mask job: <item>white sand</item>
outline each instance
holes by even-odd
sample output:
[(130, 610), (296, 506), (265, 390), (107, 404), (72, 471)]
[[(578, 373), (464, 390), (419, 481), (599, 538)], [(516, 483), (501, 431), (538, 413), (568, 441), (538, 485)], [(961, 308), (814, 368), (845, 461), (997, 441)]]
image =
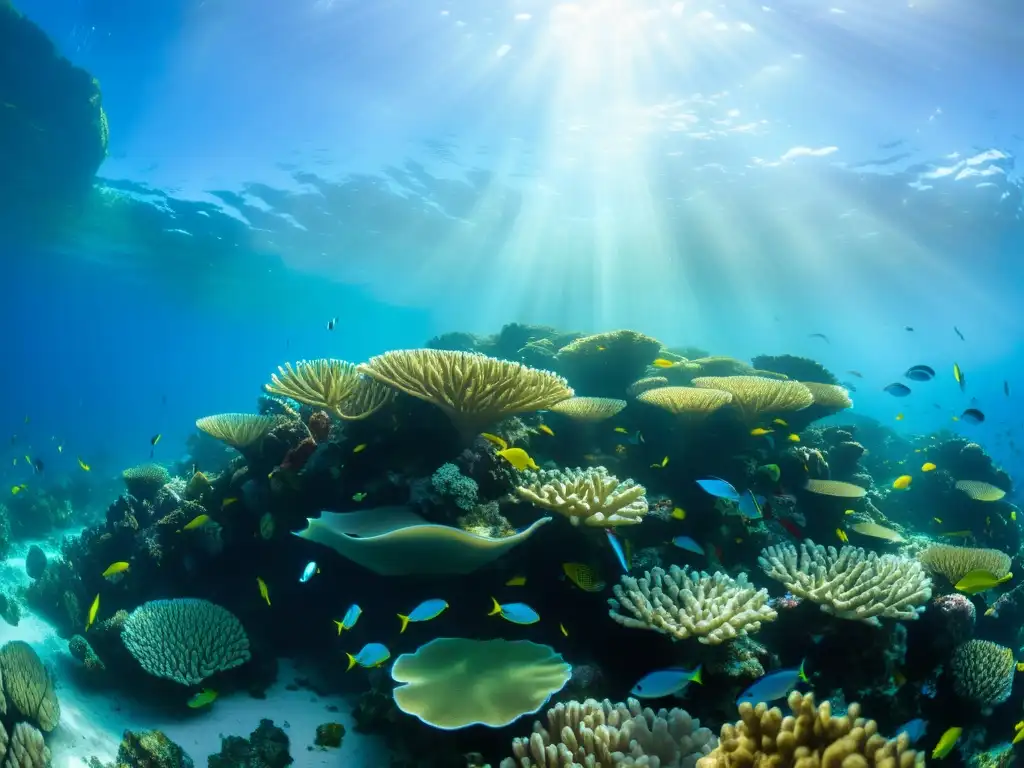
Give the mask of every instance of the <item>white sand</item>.
[[(53, 768), (82, 768), (93, 754), (106, 762), (115, 757), (124, 729), (140, 730), (159, 729), (184, 749), (194, 761), (197, 768), (206, 768), (208, 755), (220, 752), (222, 736), (236, 735), (246, 739), (264, 717), (271, 719), (289, 735), (295, 768), (312, 768), (322, 766), (387, 766), (389, 752), (381, 739), (355, 733), (351, 712), (355, 699), (345, 696), (320, 696), (307, 689), (292, 691), (284, 689), (298, 674), (291, 661), (281, 660), (277, 683), (268, 690), (265, 699), (256, 699), (243, 692), (220, 698), (200, 714), (186, 709), (182, 696), (182, 718), (175, 718), (122, 692), (96, 691), (77, 687), (67, 670), (76, 663), (68, 654), (66, 641), (57, 636), (50, 624), (31, 614), (26, 614), (15, 628), (0, 619), (0, 644), (16, 639), (30, 643), (57, 678), (61, 713), (60, 726), (46, 738), (54, 755)], [(316, 726), (326, 722), (341, 722), (347, 730), (341, 749), (307, 751), (314, 741)], [(24, 572), (24, 546), (0, 565), (0, 584), (13, 585), (28, 582)], [(338, 712), (327, 711), (332, 704)]]

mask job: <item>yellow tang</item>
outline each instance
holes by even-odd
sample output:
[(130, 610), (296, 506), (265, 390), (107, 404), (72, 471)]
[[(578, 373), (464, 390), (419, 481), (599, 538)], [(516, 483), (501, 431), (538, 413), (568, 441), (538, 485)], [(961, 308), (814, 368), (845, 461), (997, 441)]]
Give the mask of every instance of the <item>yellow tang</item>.
[(774, 430), (758, 427), (750, 430), (750, 435), (756, 437), (771, 434)]
[(927, 462), (922, 465), (921, 470), (923, 472), (928, 472), (933, 471), (937, 468), (936, 464), (931, 462)]
[(562, 564), (562, 568), (567, 577), (578, 587), (584, 591), (589, 592), (601, 592), (605, 587), (605, 582), (602, 581), (598, 572), (594, 569), (582, 563), (567, 562)]
[(1018, 728), (1016, 733), (1011, 743), (1014, 744), (1020, 743), (1021, 740), (1024, 740), (1024, 725)]
[(618, 433), (624, 434), (628, 434), (628, 430), (625, 428), (620, 426), (614, 428), (614, 431)]
[(847, 543), (848, 541), (848, 537), (846, 533), (841, 528), (837, 528), (836, 533), (838, 537), (842, 542)]
[(87, 472), (91, 470), (90, 464), (85, 463), (79, 456), (78, 461), (79, 466), (82, 470)]
[(21, 492), (27, 489), (28, 486), (25, 484), (20, 484), (18, 485), (12, 486), (11, 491), (12, 495), (16, 495)]
[(268, 588), (265, 582), (261, 577), (257, 576), (257, 580), (259, 591), (261, 596), (266, 602), (269, 607), (271, 604)]
[(892, 487), (897, 490), (904, 490), (910, 487), (913, 479), (910, 475), (902, 475), (895, 480)]
[(499, 436), (485, 432), (480, 435), (488, 441), (497, 446), (500, 450), (504, 450), (508, 448), (507, 442)]
[(668, 465), (669, 461), (669, 457), (665, 456), (660, 463), (650, 464), (651, 468), (663, 468)]
[(527, 580), (525, 576), (519, 575), (511, 578), (507, 581), (505, 583), (506, 586), (525, 586)]
[(555, 434), (551, 428), (545, 424), (541, 424), (538, 426), (538, 430), (550, 436), (554, 436)]
[(795, 443), (799, 443), (800, 439), (799, 435), (795, 434), (790, 434), (787, 439), (791, 442)]
[(775, 418), (771, 423), (784, 427), (789, 427), (788, 423), (784, 420), (780, 418)]
[(102, 574), (102, 577), (106, 578), (116, 574), (122, 573), (128, 570), (130, 566), (129, 562), (121, 561), (112, 563)]
[(659, 368), (669, 368), (674, 366), (676, 364), (672, 361), (664, 358), (658, 358), (653, 361), (652, 365)]
[(895, 420), (900, 421), (904, 420), (904, 414), (901, 412), (896, 415)]
[(672, 518), (679, 520), (686, 520), (686, 512), (683, 508), (679, 507), (674, 507), (671, 513)]
[(205, 525), (213, 519), (207, 514), (199, 514), (183, 527), (183, 530), (192, 530)]
[(1008, 573), (1002, 577), (998, 577), (994, 574), (984, 569), (977, 569), (969, 572), (955, 584), (955, 589), (966, 594), (971, 595), (986, 591), (1006, 582), (1012, 579), (1012, 573)]
[(367, 443), (363, 443), (356, 445), (352, 452), (354, 454), (360, 453), (367, 448)]
[(90, 607), (87, 618), (87, 622), (85, 628), (86, 633), (94, 622), (97, 616), (100, 605), (100, 595), (97, 593)]
[(1017, 672), (1024, 672), (1024, 662), (1017, 662), (1016, 664), (1016, 668)]
[(565, 627), (564, 628), (564, 624), (560, 623), (559, 626), (561, 632), (562, 632), (563, 636), (568, 637), (568, 633)]
[(502, 457), (518, 470), (523, 471), (527, 469), (539, 470), (539, 466), (535, 462), (525, 450), (521, 448), (508, 448), (498, 451), (498, 455)]
[(951, 727), (943, 734), (933, 750), (932, 755), (932, 759), (941, 759), (945, 757), (950, 753), (962, 734), (962, 727)]

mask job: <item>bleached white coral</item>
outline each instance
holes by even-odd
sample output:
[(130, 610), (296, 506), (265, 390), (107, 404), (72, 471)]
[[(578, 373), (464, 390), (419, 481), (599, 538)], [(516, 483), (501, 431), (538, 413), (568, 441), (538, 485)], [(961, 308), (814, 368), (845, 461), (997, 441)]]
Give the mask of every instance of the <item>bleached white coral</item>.
[(524, 472), (524, 483), (515, 489), (520, 497), (540, 507), (558, 512), (568, 518), (572, 524), (603, 528), (641, 523), (648, 510), (645, 488), (629, 479), (621, 481), (602, 467), (595, 468)]

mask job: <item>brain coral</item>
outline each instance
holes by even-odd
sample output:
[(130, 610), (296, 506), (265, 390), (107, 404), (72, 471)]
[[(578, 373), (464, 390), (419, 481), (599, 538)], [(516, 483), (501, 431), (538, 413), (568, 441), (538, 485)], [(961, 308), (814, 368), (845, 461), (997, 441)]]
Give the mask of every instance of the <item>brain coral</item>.
[(43, 731), (50, 732), (55, 728), (60, 718), (60, 708), (52, 678), (31, 646), (21, 641), (10, 641), (0, 649), (0, 676), (2, 676), (4, 692), (11, 707), (23, 716), (37, 722)]
[(1011, 649), (989, 641), (974, 639), (964, 643), (955, 650), (950, 666), (957, 695), (985, 707), (991, 707), (1006, 701), (1011, 693), (1015, 669), (1015, 658)]
[(196, 685), (213, 674), (239, 666), (250, 659), (249, 640), (239, 620), (229, 611), (213, 603), (199, 599), (183, 598), (147, 602), (135, 609), (124, 623), (122, 639), (127, 649), (149, 674), (170, 679), (185, 685)]

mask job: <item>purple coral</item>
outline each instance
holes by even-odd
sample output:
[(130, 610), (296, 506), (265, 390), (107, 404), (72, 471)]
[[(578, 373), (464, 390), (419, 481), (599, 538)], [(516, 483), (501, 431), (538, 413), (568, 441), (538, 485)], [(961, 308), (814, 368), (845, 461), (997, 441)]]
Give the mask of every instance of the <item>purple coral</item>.
[(941, 618), (941, 622), (954, 643), (959, 644), (970, 638), (973, 633), (976, 617), (976, 610), (974, 604), (963, 594), (955, 593), (936, 597), (931, 601), (930, 612)]

